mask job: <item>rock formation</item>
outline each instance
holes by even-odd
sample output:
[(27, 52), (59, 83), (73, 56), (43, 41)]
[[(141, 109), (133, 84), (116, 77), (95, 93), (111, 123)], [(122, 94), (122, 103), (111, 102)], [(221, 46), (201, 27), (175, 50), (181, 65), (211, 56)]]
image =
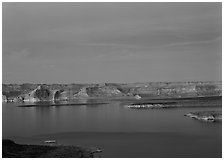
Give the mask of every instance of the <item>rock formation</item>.
[(82, 87), (78, 93), (73, 96), (76, 97), (81, 97), (86, 98), (90, 96), (87, 94), (87, 90), (86, 87), (83, 87), (83, 89)]
[(104, 97), (111, 97), (109, 98), (118, 97), (132, 97), (137, 99), (141, 97), (142, 98), (174, 98), (197, 97), (222, 96), (222, 82), (149, 82), (147, 83), (140, 83), (118, 84), (113, 83), (93, 84), (43, 84), (21, 84), (23, 85), (15, 84), (3, 84), (2, 90), (2, 94), (6, 96), (8, 101), (18, 101), (22, 100), (32, 102), (43, 101), (64, 100), (68, 100), (76, 98), (89, 98), (93, 97), (97, 98)]
[(86, 97), (84, 98), (89, 97), (112, 97), (125, 96), (125, 94), (123, 93), (115, 87), (114, 86), (110, 86), (104, 85), (100, 84), (102, 85), (97, 85), (84, 87), (76, 94), (73, 96), (78, 97)]
[(7, 97), (4, 95), (2, 95), (2, 102), (7, 102)]
[(214, 122), (221, 121), (222, 119), (222, 112), (220, 111), (202, 111), (200, 112), (192, 112), (185, 115), (186, 116), (197, 120), (209, 122)]
[(30, 92), (21, 96), (23, 100), (23, 101), (27, 102), (31, 102), (46, 101), (50, 101), (61, 100), (61, 93), (64, 91), (60, 90), (50, 90), (43, 86), (38, 86), (37, 88)]

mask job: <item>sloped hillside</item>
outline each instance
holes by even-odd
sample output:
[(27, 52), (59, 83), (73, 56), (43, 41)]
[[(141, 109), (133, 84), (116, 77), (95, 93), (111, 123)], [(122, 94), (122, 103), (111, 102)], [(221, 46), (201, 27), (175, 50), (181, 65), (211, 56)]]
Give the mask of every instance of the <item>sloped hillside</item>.
[(118, 88), (114, 86), (110, 86), (105, 84), (103, 85), (97, 85), (99, 84), (92, 86), (84, 87), (76, 94), (74, 95), (77, 97), (117, 97), (126, 96), (126, 94), (121, 92)]
[(147, 83), (141, 83), (123, 84), (119, 86), (125, 90), (129, 90), (130, 94), (137, 95), (135, 94), (140, 95), (144, 97), (152, 97), (156, 98), (167, 97), (188, 97), (209, 96), (221, 96), (222, 94), (222, 83), (220, 82), (151, 82)]

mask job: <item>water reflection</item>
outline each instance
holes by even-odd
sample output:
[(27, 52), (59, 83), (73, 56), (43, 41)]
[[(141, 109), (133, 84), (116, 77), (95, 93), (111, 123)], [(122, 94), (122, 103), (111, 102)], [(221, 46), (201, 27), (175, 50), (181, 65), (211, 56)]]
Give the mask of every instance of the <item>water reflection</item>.
[[(23, 135), (23, 136), (52, 133), (67, 132), (92, 131), (103, 132), (155, 132), (153, 131), (162, 132), (181, 132), (203, 134), (218, 133), (217, 128), (221, 128), (219, 124), (203, 124), (194, 120), (184, 117), (185, 114), (195, 111), (207, 110), (211, 110), (211, 108), (204, 108), (200, 107), (192, 108), (183, 108), (155, 110), (134, 110), (123, 107), (123, 103), (118, 101), (112, 101), (88, 99), (80, 99), (72, 102), (53, 102), (36, 103), (35, 106), (29, 107), (15, 107), (18, 105), (13, 103), (3, 104), (3, 124), (3, 136), (16, 136)], [(212, 110), (221, 110), (221, 107), (212, 107)], [(24, 104), (28, 106), (32, 104)]]
[[(5, 103), (2, 107), (2, 132), (3, 138), (11, 138), (16, 140), (20, 139), (24, 139), (23, 143), (29, 143), (35, 138), (36, 144), (48, 139), (57, 139), (63, 144), (67, 145), (96, 146), (103, 148), (103, 153), (105, 157), (127, 157), (127, 155), (133, 157), (166, 157), (175, 156), (194, 157), (203, 155), (208, 157), (221, 155), (221, 147), (222, 127), (221, 123), (202, 123), (184, 116), (186, 114), (190, 112), (211, 110), (222, 111), (221, 106), (217, 107), (203, 107), (185, 108), (145, 110), (140, 110), (125, 108), (123, 102), (117, 101), (112, 101), (88, 99), (81, 99), (70, 102), (49, 102), (30, 104)], [(19, 105), (30, 105), (30, 107), (16, 107)]]
[(95, 99), (76, 99), (72, 101), (45, 101), (41, 102), (27, 103), (21, 103), (17, 104), (17, 107), (42, 107), (59, 106), (81, 106), (79, 105), (93, 106), (98, 107), (99, 105), (103, 105), (109, 103), (108, 101), (99, 100)]

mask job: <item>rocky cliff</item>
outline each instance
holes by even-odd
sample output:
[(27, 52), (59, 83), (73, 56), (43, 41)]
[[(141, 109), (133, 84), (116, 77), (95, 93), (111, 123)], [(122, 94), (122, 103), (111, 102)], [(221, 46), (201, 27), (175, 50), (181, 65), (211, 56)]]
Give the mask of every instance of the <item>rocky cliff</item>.
[[(12, 101), (23, 100), (32, 101), (36, 101), (59, 100), (68, 100), (76, 98), (104, 97), (134, 97), (165, 98), (171, 98), (192, 97), (215, 96), (222, 96), (222, 82), (149, 82), (147, 83), (141, 83), (119, 84), (114, 83), (94, 84), (20, 84), (3, 84), (2, 89), (3, 98)], [(38, 90), (38, 86), (40, 87)]]
[(77, 94), (74, 95), (80, 97), (119, 97), (126, 96), (126, 94), (121, 92), (117, 87), (111, 85), (105, 84), (98, 84), (94, 85), (82, 88)]

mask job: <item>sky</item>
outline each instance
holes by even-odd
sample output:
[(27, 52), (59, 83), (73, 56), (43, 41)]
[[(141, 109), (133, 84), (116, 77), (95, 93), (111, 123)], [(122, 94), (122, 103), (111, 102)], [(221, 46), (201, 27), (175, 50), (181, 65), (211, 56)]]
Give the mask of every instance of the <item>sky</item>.
[(222, 77), (222, 9), (221, 2), (211, 3), (154, 3), (150, 2), (144, 3), (36, 3), (12, 3), (3, 2), (2, 7), (2, 83), (118, 83), (146, 82), (183, 81), (221, 81)]

